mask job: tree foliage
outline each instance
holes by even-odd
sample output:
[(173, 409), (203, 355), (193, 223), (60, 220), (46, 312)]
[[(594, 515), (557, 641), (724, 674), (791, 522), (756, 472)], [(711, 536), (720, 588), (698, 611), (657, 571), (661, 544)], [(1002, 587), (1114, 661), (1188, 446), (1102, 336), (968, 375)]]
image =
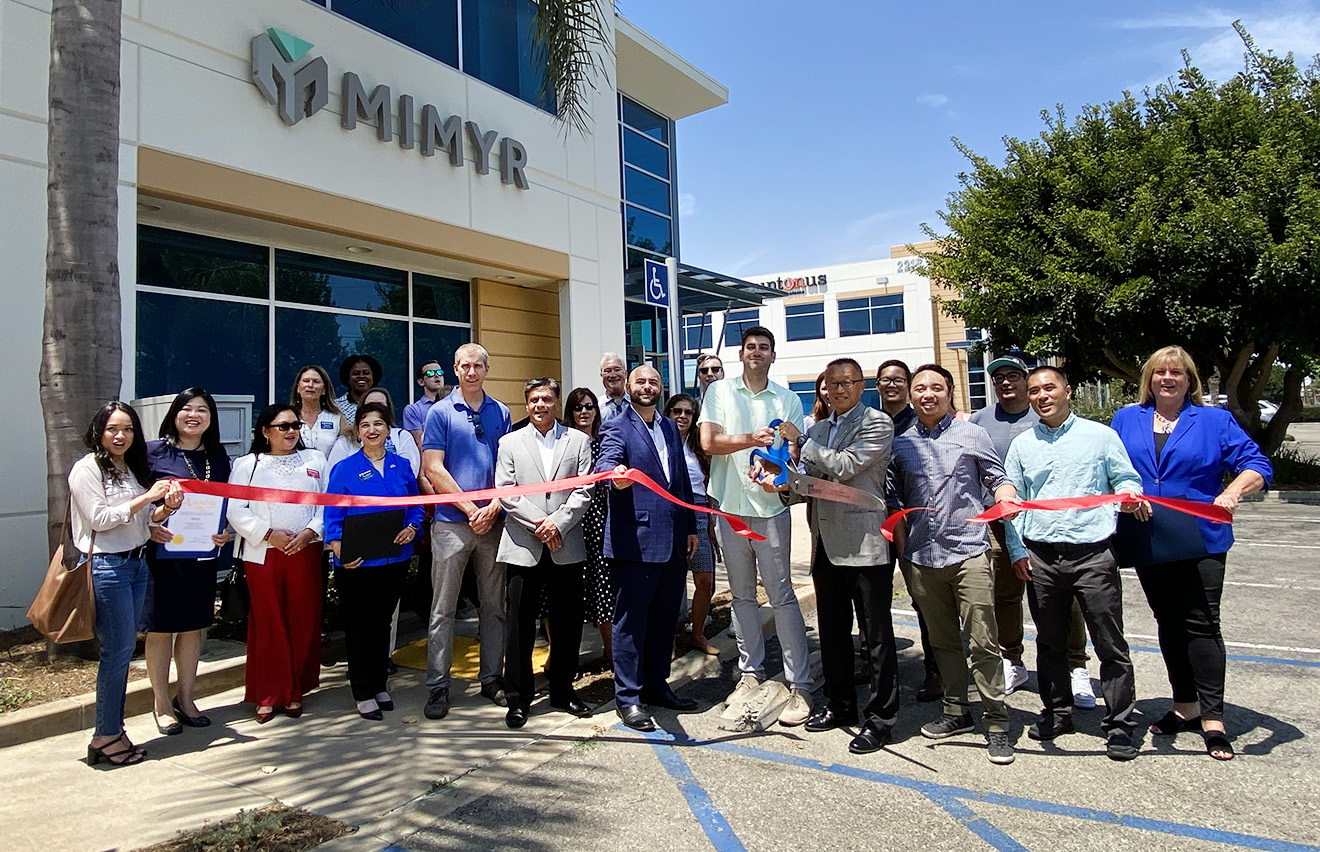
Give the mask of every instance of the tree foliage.
[[(938, 248), (922, 255), (930, 275), (954, 291), (945, 309), (989, 334), (997, 349), (1019, 347), (1039, 357), (1059, 356), (1077, 378), (1105, 374), (1135, 382), (1145, 356), (1162, 346), (1177, 342), (1191, 352), (1204, 376), (1217, 370), (1231, 410), (1268, 451), (1279, 445), (1287, 425), (1301, 409), (1301, 382), (1320, 351), (1320, 280), (1320, 65), (1299, 70), (1291, 54), (1281, 58), (1257, 49), (1246, 30), (1236, 25), (1246, 47), (1244, 69), (1223, 85), (1208, 80), (1183, 53), (1184, 66), (1176, 81), (1099, 106), (1088, 106), (1070, 124), (1061, 108), (1041, 115), (1047, 127), (1033, 140), (1006, 139), (1006, 162), (998, 166), (953, 140), (972, 165), (941, 215), (949, 234), (926, 229)], [(1261, 426), (1257, 404), (1277, 360), (1285, 365), (1281, 410), (1269, 427)]]
[[(588, 89), (596, 90), (595, 78), (604, 72), (603, 55), (611, 50), (605, 0), (542, 0), (537, 6), (532, 25), (532, 40), (545, 55), (547, 66), (543, 82), (543, 96), (553, 96), (557, 104), (559, 118), (585, 135), (590, 129), (590, 119), (586, 101)], [(607, 7), (613, 12), (613, 2)]]

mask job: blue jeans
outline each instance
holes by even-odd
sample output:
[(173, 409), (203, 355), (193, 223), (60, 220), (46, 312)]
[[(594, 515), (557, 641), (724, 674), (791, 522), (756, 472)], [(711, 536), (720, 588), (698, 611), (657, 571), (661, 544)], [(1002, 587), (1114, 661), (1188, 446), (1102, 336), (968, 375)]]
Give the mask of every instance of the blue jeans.
[(135, 648), (137, 631), (143, 612), (148, 574), (144, 557), (129, 558), (108, 554), (93, 554), (91, 574), (96, 605), (96, 635), (100, 645), (100, 660), (97, 676), (95, 737), (116, 737), (122, 732), (129, 665)]

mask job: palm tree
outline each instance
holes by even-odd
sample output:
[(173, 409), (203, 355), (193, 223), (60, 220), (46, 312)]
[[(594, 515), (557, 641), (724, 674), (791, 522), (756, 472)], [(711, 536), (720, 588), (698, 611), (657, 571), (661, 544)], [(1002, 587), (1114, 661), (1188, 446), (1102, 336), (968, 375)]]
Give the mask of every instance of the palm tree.
[[(118, 214), (121, 0), (52, 0), (48, 138), (48, 241), (40, 389), (47, 448), (48, 542), (53, 553), (67, 496), (66, 472), (83, 452), (82, 433), (98, 406), (120, 394), (122, 363)], [(610, 49), (603, 0), (539, 0), (532, 34), (547, 56), (546, 90), (555, 94), (561, 119), (585, 134), (587, 130), (586, 89), (603, 70), (600, 54)]]

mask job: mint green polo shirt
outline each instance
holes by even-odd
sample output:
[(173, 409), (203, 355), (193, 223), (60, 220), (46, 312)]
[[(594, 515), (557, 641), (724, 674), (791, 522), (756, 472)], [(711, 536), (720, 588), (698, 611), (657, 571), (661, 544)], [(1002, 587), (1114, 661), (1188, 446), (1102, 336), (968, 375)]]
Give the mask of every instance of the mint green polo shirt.
[[(753, 393), (745, 385), (741, 376), (712, 383), (703, 396), (698, 424), (711, 423), (719, 425), (726, 434), (744, 434), (769, 425), (771, 421), (778, 419), (803, 429), (803, 416), (801, 400), (795, 393), (773, 382), (759, 393)], [(748, 448), (730, 454), (712, 456), (708, 495), (718, 502), (721, 510), (735, 515), (764, 518), (775, 517), (788, 509), (778, 495), (765, 492), (762, 487), (748, 479), (752, 449)]]

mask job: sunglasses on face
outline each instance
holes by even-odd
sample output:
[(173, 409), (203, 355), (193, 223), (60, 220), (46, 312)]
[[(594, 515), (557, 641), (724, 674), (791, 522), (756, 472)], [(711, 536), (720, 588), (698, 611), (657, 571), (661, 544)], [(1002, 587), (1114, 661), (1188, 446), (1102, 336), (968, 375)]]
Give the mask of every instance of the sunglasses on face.
[(596, 406), (591, 403), (582, 403), (573, 406), (570, 410), (574, 413), (586, 411), (596, 411)]
[(701, 368), (699, 372), (703, 374), (715, 374), (721, 372), (723, 368)]
[(423, 374), (425, 378), (439, 377), (443, 378), (444, 374), (442, 370), (436, 369), (426, 370)]
[(694, 410), (687, 408), (674, 408), (668, 413), (672, 416), (692, 416)]
[(273, 423), (267, 428), (275, 429), (286, 433), (300, 428), (300, 422), (280, 422), (278, 423)]

